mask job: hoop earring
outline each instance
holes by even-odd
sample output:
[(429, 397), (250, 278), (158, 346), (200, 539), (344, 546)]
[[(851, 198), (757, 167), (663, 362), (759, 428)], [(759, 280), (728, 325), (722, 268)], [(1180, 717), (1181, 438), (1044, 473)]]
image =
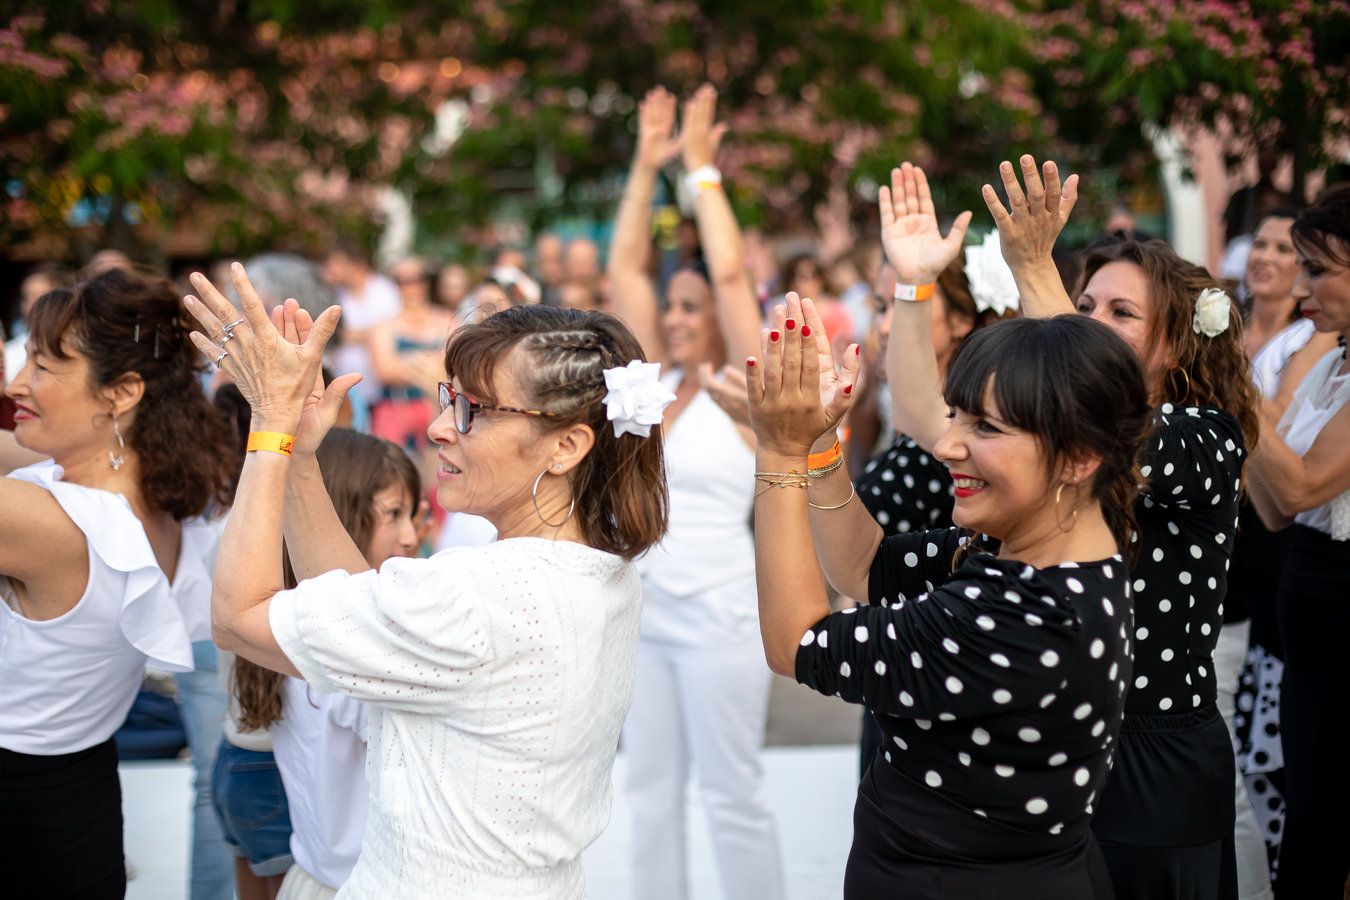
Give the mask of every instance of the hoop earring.
[(117, 472), (126, 462), (126, 456), (125, 452), (126, 446), (120, 430), (120, 423), (115, 412), (113, 416), (114, 433), (118, 446), (118, 453), (114, 454), (111, 450), (108, 454), (110, 467)]
[(1058, 509), (1065, 483), (1061, 483), (1056, 492), (1055, 504), (1057, 508), (1057, 527), (1064, 533), (1071, 531), (1076, 522), (1079, 511), (1077, 506), (1073, 507), (1067, 526), (1063, 523), (1059, 521)]
[(1180, 373), (1184, 381), (1184, 390), (1178, 401), (1184, 405), (1188, 398), (1191, 390), (1191, 382), (1187, 371), (1182, 366), (1174, 366), (1170, 372)]
[(575, 495), (572, 496), (567, 514), (561, 522), (553, 523), (546, 519), (539, 506), (537, 495), (540, 482), (543, 476), (548, 473), (550, 469), (545, 469), (539, 473), (535, 480), (532, 491), (532, 503), (536, 514), (544, 524), (550, 527), (557, 528), (567, 523), (575, 512), (576, 500)]

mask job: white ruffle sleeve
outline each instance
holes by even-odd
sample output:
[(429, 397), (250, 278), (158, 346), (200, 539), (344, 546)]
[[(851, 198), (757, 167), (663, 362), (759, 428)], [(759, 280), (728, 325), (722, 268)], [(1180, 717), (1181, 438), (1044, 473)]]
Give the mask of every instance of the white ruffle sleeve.
[(141, 523), (123, 495), (61, 481), (62, 468), (49, 461), (12, 472), (9, 477), (35, 484), (49, 491), (84, 535), (89, 547), (92, 583), (96, 578), (95, 566), (101, 564), (116, 574), (125, 576), (118, 623), (125, 639), (147, 657), (147, 664), (176, 673), (194, 670), (188, 622), (153, 552)]

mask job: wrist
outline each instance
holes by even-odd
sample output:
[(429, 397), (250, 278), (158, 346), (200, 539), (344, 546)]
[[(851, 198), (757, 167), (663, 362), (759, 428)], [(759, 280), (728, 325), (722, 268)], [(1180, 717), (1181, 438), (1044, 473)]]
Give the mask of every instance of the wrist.
[(250, 421), (249, 432), (278, 432), (294, 436), (298, 428), (300, 417), (299, 413), (292, 415), (264, 412), (255, 412)]
[(805, 476), (810, 448), (806, 447), (799, 448), (765, 447), (761, 445), (756, 454), (757, 467), (762, 470), (789, 472), (795, 471)]
[(837, 429), (833, 428), (820, 436), (811, 447), (809, 453), (812, 456), (830, 451), (839, 440), (837, 433)]

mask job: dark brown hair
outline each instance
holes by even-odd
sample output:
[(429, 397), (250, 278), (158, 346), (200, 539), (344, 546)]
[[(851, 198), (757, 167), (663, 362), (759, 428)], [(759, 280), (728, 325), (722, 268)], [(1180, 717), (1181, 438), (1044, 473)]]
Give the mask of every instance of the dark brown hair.
[[(373, 499), (376, 494), (396, 484), (406, 488), (415, 507), (421, 494), (421, 481), (413, 462), (401, 448), (386, 440), (342, 428), (334, 428), (325, 437), (316, 453), (324, 483), (339, 520), (364, 556), (376, 524)], [(281, 688), (284, 676), (237, 656), (233, 672), (234, 691), (239, 703), (239, 728), (244, 731), (267, 728), (282, 717)], [(284, 584), (287, 589), (295, 587), (297, 583), (288, 555), (283, 551)]]
[(605, 313), (530, 305), (505, 309), (477, 323), (463, 326), (451, 337), (444, 360), (449, 378), (458, 378), (464, 391), (480, 399), (495, 403), (496, 370), (510, 352), (519, 345), (529, 359), (520, 375), (526, 405), (554, 414), (552, 419), (532, 419), (544, 431), (586, 423), (595, 434), (595, 445), (570, 475), (577, 517), (588, 545), (632, 560), (658, 541), (667, 529), (669, 503), (660, 426), (654, 426), (650, 439), (629, 435), (617, 437), (606, 417), (604, 370), (645, 358), (636, 337), (617, 319)]
[(1209, 405), (1223, 409), (1236, 417), (1243, 431), (1248, 454), (1255, 448), (1259, 437), (1258, 398), (1243, 345), (1241, 312), (1236, 303), (1230, 305), (1229, 328), (1212, 338), (1196, 333), (1192, 326), (1197, 298), (1204, 289), (1222, 287), (1204, 268), (1183, 259), (1165, 242), (1109, 236), (1094, 243), (1088, 250), (1075, 295), (1080, 294), (1096, 272), (1110, 262), (1129, 262), (1139, 267), (1148, 279), (1152, 309), (1149, 318), (1150, 341), (1166, 347), (1166, 364), (1159, 387), (1163, 399), (1183, 405)]
[(1111, 329), (1084, 316), (1066, 314), (1045, 319), (1016, 318), (979, 329), (962, 342), (950, 363), (943, 397), (950, 406), (975, 415), (986, 415), (984, 395), (991, 378), (999, 417), (1033, 436), (1046, 454), (1046, 472), (1050, 474), (1078, 454), (1093, 454), (1101, 459), (1090, 486), (1090, 496), (1101, 504), (1103, 515), (1119, 546), (1125, 549), (1133, 523), (1132, 506), (1143, 480), (1137, 468), (1137, 455), (1151, 427), (1151, 410), (1141, 365), (1135, 353)]
[(137, 274), (124, 269), (112, 269), (75, 285), (72, 289), (50, 291), (36, 303), (29, 318), (33, 345), (45, 354), (67, 360), (74, 351), (89, 361), (91, 390), (100, 390), (129, 375), (141, 378), (145, 388), (129, 426), (123, 429), (126, 442), (138, 457), (141, 494), (151, 508), (169, 513), (179, 521), (204, 513), (212, 502), (228, 503), (230, 477), (234, 466), (232, 443), (223, 418), (207, 399), (198, 377), (205, 362), (187, 337), (191, 326), (168, 279)]
[(1306, 256), (1311, 249), (1342, 266), (1350, 266), (1350, 184), (1341, 184), (1328, 189), (1320, 196), (1316, 202), (1299, 214), (1292, 228), (1292, 240), (1300, 254)]

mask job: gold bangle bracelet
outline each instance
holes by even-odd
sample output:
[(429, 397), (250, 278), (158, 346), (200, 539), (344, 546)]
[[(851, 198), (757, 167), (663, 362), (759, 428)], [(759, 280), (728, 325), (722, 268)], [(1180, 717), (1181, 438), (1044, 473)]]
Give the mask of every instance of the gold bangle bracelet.
[(834, 505), (822, 505), (813, 503), (808, 500), (808, 506), (814, 509), (825, 511), (835, 510), (840, 509), (848, 505), (856, 496), (856, 490), (850, 484), (850, 495), (841, 503)]
[(833, 460), (826, 464), (817, 468), (808, 468), (807, 474), (810, 478), (815, 479), (824, 477), (840, 469), (844, 464), (844, 459), (841, 455), (837, 455)]

